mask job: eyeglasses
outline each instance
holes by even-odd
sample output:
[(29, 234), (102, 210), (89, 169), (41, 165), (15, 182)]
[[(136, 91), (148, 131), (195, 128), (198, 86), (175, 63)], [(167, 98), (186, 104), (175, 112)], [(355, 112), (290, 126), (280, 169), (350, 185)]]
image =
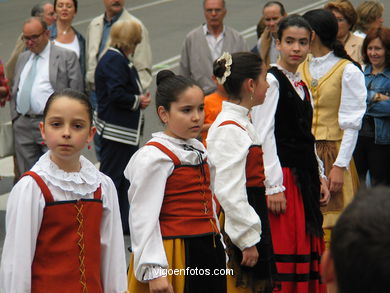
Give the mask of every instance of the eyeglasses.
[(44, 31), (40, 33), (40, 34), (28, 36), (24, 36), (23, 34), (22, 39), (22, 40), (26, 42), (31, 40), (32, 41), (36, 41), (40, 36), (46, 32), (47, 31)]

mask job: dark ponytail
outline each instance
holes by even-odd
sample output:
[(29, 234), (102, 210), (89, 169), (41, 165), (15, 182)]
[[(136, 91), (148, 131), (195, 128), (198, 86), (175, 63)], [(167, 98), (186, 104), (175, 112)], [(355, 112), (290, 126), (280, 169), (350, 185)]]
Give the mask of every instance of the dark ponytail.
[(327, 10), (323, 9), (317, 9), (306, 12), (303, 16), (309, 23), (312, 28), (313, 29), (323, 45), (334, 52), (334, 55), (340, 58), (346, 59), (350, 61), (354, 64), (361, 70), (360, 64), (351, 58), (345, 50), (343, 45), (338, 39), (337, 41), (338, 25), (337, 20), (333, 13)]

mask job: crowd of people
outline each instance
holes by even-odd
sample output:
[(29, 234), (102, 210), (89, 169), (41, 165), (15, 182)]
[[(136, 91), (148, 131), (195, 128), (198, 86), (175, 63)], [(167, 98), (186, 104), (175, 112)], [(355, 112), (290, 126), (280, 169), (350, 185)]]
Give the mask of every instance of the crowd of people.
[[(330, 0), (320, 9), (311, 10), (301, 15), (289, 15), (281, 1), (269, 1), (264, 5), (257, 27), (258, 40), (251, 51), (240, 33), (224, 24), (227, 8), (224, 0), (204, 0), (202, 4), (206, 22), (188, 33), (182, 45), (179, 74), (164, 69), (156, 75), (155, 109), (164, 129), (155, 133), (144, 146), (140, 146), (144, 120), (143, 111), (151, 102), (151, 50), (147, 28), (124, 8), (125, 0), (103, 0), (105, 12), (91, 21), (85, 38), (71, 25), (78, 8), (78, 0), (55, 0), (34, 6), (4, 70), (0, 61), (0, 107), (9, 101), (15, 145), (15, 176), (17, 181), (9, 196), (6, 217), (6, 235), (0, 267), (0, 292), (71, 292), (190, 293), (209, 292), (268, 293), (272, 292), (295, 293), (375, 292), (386, 286), (389, 238), (383, 227), (390, 221), (386, 209), (390, 204), (390, 29), (383, 26), (383, 4), (378, 1), (363, 1), (355, 8), (349, 0)], [(100, 164), (99, 170), (80, 153), (92, 143)], [(131, 255), (127, 269), (123, 234), (131, 237)], [(200, 269), (203, 273), (189, 274), (188, 269)]]

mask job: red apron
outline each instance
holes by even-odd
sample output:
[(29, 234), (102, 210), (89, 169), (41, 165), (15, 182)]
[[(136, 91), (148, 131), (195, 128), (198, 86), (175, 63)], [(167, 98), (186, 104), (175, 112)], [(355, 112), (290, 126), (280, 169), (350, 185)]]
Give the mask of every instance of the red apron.
[(178, 157), (171, 151), (163, 145), (157, 142), (150, 142), (145, 145), (155, 146), (171, 158), (175, 166), (173, 173), (168, 177), (166, 185), (164, 197), (159, 217), (161, 232), (164, 239), (173, 238), (197, 236), (205, 234), (215, 233), (219, 233), (213, 213), (212, 198), (212, 194), (210, 188), (210, 177), (208, 164), (204, 161), (198, 165), (182, 165)]
[(67, 293), (85, 292), (96, 293), (103, 293), (101, 277), (101, 266), (100, 229), (103, 210), (101, 196), (101, 186), (96, 190), (93, 199), (87, 199), (64, 201), (54, 201), (52, 194), (40, 176), (30, 171), (23, 174), (33, 177), (39, 186), (45, 199), (46, 205), (44, 209), (41, 227), (37, 239), (35, 254), (32, 265), (32, 293), (62, 292)]

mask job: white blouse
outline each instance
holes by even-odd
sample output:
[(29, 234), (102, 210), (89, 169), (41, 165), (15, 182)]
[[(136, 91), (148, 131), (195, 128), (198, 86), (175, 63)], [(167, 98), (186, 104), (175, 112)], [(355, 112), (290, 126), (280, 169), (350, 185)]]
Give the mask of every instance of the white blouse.
[(70, 43), (63, 43), (56, 40), (54, 40), (55, 45), (56, 45), (63, 48), (70, 50), (76, 53), (78, 59), (79, 57), (80, 59), (80, 47), (79, 42), (77, 36), (78, 35), (75, 35), (73, 41)]
[[(155, 146), (145, 145), (134, 154), (128, 164), (124, 172), (125, 177), (130, 181), (130, 186), (128, 194), (130, 206), (129, 222), (131, 235), (132, 250), (134, 254), (134, 270), (135, 276), (139, 281), (144, 282), (158, 277), (164, 274), (159, 268), (168, 268), (168, 264), (164, 248), (163, 243), (159, 220), (160, 212), (165, 192), (165, 188), (167, 180), (174, 170), (174, 163), (166, 154)], [(150, 141), (159, 142), (175, 154), (184, 165), (195, 165), (199, 164), (198, 152), (183, 147), (187, 145), (191, 146), (201, 151), (203, 160), (207, 158), (206, 151), (202, 143), (196, 139), (192, 139), (184, 140), (171, 137), (161, 132), (153, 133)], [(214, 215), (218, 225), (218, 222), (215, 211), (215, 204), (213, 201), (214, 211)]]
[[(127, 289), (125, 249), (116, 189), (111, 179), (98, 171), (92, 163), (82, 156), (80, 158), (81, 168), (79, 172), (66, 173), (50, 160), (50, 151), (43, 155), (31, 170), (37, 173), (44, 180), (51, 192), (55, 201), (78, 200), (82, 198), (93, 198), (93, 194), (100, 184), (102, 188), (103, 214), (100, 232), (101, 244), (101, 275), (104, 292), (124, 293)], [(0, 275), (0, 292), (31, 292), (31, 269), (36, 247), (36, 243), (42, 220), (45, 203), (43, 195), (36, 181), (30, 176), (24, 176), (13, 188), (8, 198), (6, 217), (6, 235), (1, 262)]]
[[(267, 196), (284, 191), (282, 168), (277, 153), (276, 141), (274, 132), (275, 128), (275, 115), (279, 99), (279, 83), (273, 74), (269, 73), (267, 75), (267, 81), (269, 85), (264, 103), (261, 105), (253, 107), (251, 114), (252, 120), (257, 132), (263, 140), (264, 164), (266, 178), (265, 183)], [(305, 98), (305, 93), (303, 87), (297, 83), (301, 82), (301, 77), (300, 73), (293, 73), (289, 72), (277, 64), (273, 64), (270, 66), (275, 66), (285, 74), (302, 100)], [(314, 150), (317, 159), (320, 177), (325, 177), (324, 172), (323, 164), (317, 155), (315, 145)]]
[[(361, 127), (362, 119), (366, 110), (366, 101), (367, 93), (364, 75), (360, 69), (353, 64), (346, 64), (342, 77), (342, 82), (341, 99), (340, 106), (338, 110), (338, 120), (340, 128), (344, 131), (338, 155), (333, 165), (341, 167), (348, 167), (354, 151), (358, 137), (358, 133)], [(310, 73), (313, 78), (318, 80), (324, 76), (340, 59), (334, 55), (333, 50), (327, 54), (321, 57), (316, 58), (312, 57), (309, 64)]]
[[(213, 187), (215, 195), (223, 208), (225, 213), (225, 230), (234, 244), (242, 250), (251, 247), (260, 241), (261, 229), (261, 222), (259, 217), (255, 211), (248, 202), (246, 188), (246, 159), (251, 145), (262, 145), (253, 125), (251, 123), (248, 117), (248, 110), (247, 108), (225, 101), (222, 104), (222, 110), (210, 128), (206, 139)], [(245, 129), (229, 124), (222, 127), (217, 127), (223, 122), (227, 120), (232, 120), (236, 122)]]

